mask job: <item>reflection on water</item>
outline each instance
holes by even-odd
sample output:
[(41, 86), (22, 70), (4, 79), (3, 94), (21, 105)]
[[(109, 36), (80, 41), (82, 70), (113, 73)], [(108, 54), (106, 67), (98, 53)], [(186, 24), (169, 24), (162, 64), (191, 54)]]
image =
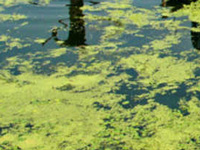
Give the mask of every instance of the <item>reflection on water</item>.
[(85, 40), (86, 42), (85, 35), (85, 29), (83, 17), (84, 16), (82, 10), (80, 9), (83, 5), (83, 0), (71, 0), (71, 5), (69, 9), (70, 21), (69, 37), (68, 38), (64, 43), (65, 45), (76, 46), (85, 45)]
[(162, 2), (161, 6), (166, 7), (172, 7), (171, 12), (174, 12), (180, 9), (185, 5), (188, 5), (192, 2), (198, 1), (196, 0), (180, 0), (182, 1), (176, 0), (162, 0)]
[[(191, 31), (191, 40), (194, 47), (195, 48), (199, 50), (200, 50), (200, 32)], [(192, 27), (197, 28), (199, 25), (200, 27), (200, 24), (196, 22), (192, 22)]]
[[(54, 28), (52, 31), (52, 36), (46, 40), (43, 44), (44, 45), (50, 40), (53, 38), (55, 42), (61, 45), (59, 46), (81, 46), (86, 45), (85, 32), (85, 23), (83, 19), (84, 15), (81, 9), (82, 6), (84, 5), (83, 0), (70, 0), (70, 5), (66, 5), (69, 6), (69, 16), (70, 21), (68, 38), (65, 40), (59, 38), (58, 32), (60, 28)], [(63, 28), (67, 28), (68, 26), (67, 22), (66, 24), (65, 21), (67, 19), (61, 19), (57, 21), (65, 27)]]
[[(188, 5), (192, 3), (192, 2), (196, 2), (198, 0), (184, 0), (180, 1), (176, 0), (162, 0), (162, 2), (161, 6), (164, 7), (172, 7), (171, 10), (171, 12), (173, 12), (177, 11), (182, 8), (183, 8), (184, 5)], [(194, 48), (198, 50), (200, 50), (200, 32), (195, 32), (191, 30), (191, 40)], [(196, 22), (191, 22), (192, 26), (192, 27), (197, 28), (199, 25), (200, 24)], [(163, 18), (168, 18), (165, 16), (163, 16)]]

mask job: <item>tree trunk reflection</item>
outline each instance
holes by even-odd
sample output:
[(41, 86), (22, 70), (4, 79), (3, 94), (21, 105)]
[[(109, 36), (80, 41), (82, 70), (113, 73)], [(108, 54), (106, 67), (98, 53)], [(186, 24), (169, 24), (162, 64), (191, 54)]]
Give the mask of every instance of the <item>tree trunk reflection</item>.
[[(188, 5), (192, 3), (190, 2), (195, 2), (198, 0), (181, 0), (183, 1), (177, 0), (162, 0), (162, 2), (161, 6), (166, 7), (172, 7), (171, 12), (174, 12), (180, 9), (185, 5)], [(200, 32), (197, 32), (191, 31), (191, 38), (192, 44), (194, 48), (200, 50)], [(199, 23), (195, 22), (191, 22), (192, 26), (193, 27), (195, 28), (199, 26)], [(163, 18), (168, 18), (165, 16), (163, 16)]]
[[(70, 5), (66, 5), (69, 6), (69, 21), (70, 21), (68, 38), (65, 40), (60, 39), (58, 36), (58, 31), (62, 29), (64, 29), (63, 28), (59, 27), (52, 29), (52, 33), (51, 37), (46, 40), (43, 44), (44, 45), (49, 42), (52, 38), (61, 46), (82, 46), (86, 45), (85, 32), (85, 27), (84, 25), (85, 23), (83, 19), (84, 15), (81, 9), (82, 6), (84, 5), (83, 0), (70, 0)], [(68, 24), (66, 23), (65, 22), (66, 19), (61, 19), (57, 21), (64, 26), (64, 28), (68, 28)]]
[(85, 42), (86, 41), (85, 36), (85, 29), (83, 17), (84, 16), (82, 11), (81, 8), (84, 4), (83, 5), (83, 0), (71, 0), (71, 5), (69, 9), (70, 21), (70, 26), (68, 39), (65, 41), (66, 45), (75, 46), (86, 45)]

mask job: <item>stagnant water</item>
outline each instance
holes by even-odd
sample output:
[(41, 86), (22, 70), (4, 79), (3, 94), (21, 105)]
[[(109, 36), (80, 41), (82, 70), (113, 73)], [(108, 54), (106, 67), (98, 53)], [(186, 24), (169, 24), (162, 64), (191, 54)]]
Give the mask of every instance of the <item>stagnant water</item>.
[(0, 149), (34, 150), (105, 150), (178, 150), (199, 149), (200, 135), (199, 125), (200, 101), (200, 60), (200, 32), (199, 1), (188, 1), (134, 0), (94, 0), (30, 0), (0, 0)]

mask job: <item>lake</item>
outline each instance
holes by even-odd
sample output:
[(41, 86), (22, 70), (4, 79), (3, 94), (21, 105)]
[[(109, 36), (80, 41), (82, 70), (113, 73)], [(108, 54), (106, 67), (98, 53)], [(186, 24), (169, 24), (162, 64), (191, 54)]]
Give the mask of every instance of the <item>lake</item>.
[(0, 150), (107, 150), (197, 150), (200, 146), (200, 65), (200, 1), (152, 0), (109, 0), (29, 0), (0, 0)]

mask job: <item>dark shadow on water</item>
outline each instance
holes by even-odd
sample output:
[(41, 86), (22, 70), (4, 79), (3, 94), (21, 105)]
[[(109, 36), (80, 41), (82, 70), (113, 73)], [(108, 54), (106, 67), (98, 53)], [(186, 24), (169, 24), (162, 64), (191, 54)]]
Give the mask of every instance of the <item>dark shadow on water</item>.
[(134, 99), (137, 97), (137, 96), (145, 93), (149, 93), (148, 92), (147, 90), (139, 89), (139, 86), (137, 85), (133, 85), (128, 87), (124, 82), (120, 87), (120, 89), (116, 91), (115, 90), (116, 94), (121, 94), (126, 96), (124, 100), (123, 98), (123, 100), (119, 102), (119, 106), (120, 105), (125, 109), (131, 109), (135, 107), (136, 105), (140, 104), (145, 105), (143, 104), (147, 104), (147, 99), (142, 99), (138, 101)]
[[(155, 101), (160, 103), (161, 104), (165, 105), (172, 109), (178, 109), (179, 107), (179, 103), (181, 99), (182, 101), (182, 99), (187, 101), (191, 100), (193, 96), (199, 97), (200, 96), (200, 92), (196, 91), (195, 94), (192, 92), (188, 92), (187, 90), (191, 87), (186, 85), (186, 84), (183, 83), (179, 85), (179, 89), (178, 87), (174, 92), (174, 90), (170, 90), (165, 93), (164, 95), (158, 94), (156, 94), (155, 99)], [(196, 84), (195, 80), (192, 80), (193, 84)]]
[(159, 93), (155, 95), (155, 101), (160, 103), (161, 104), (166, 105), (171, 108), (174, 109), (174, 108), (178, 108), (179, 106), (179, 101), (183, 98), (187, 100), (189, 100), (191, 96), (189, 94), (188, 96), (187, 89), (188, 87), (184, 84), (179, 85), (179, 88), (174, 91), (174, 90), (165, 91), (167, 92), (165, 94), (161, 94)]
[[(193, 96), (198, 97), (200, 97), (200, 93), (199, 91), (189, 92), (188, 91), (191, 87), (196, 86), (198, 79), (191, 79), (187, 81), (187, 83), (182, 83), (177, 85), (178, 88), (165, 91), (166, 92), (162, 94), (158, 93), (153, 97), (151, 98), (154, 99), (156, 103), (157, 102), (163, 105), (165, 105), (172, 109), (179, 109), (179, 103), (182, 99), (187, 101), (191, 100)], [(115, 91), (111, 91), (111, 92), (122, 95), (125, 95), (125, 98), (119, 102), (119, 106), (120, 105), (125, 109), (131, 109), (138, 105), (138, 104), (143, 105), (147, 104), (148, 103), (148, 99), (146, 96), (137, 100), (137, 97), (143, 94), (149, 94), (150, 91), (159, 90), (159, 88), (162, 92), (162, 89), (169, 86), (167, 83), (164, 83), (159, 85), (155, 88), (154, 88), (150, 86), (145, 89), (141, 89), (139, 85), (140, 84), (129, 85), (126, 83), (122, 81), (118, 83), (120, 88), (119, 89)], [(120, 70), (119, 68), (118, 72), (123, 71), (121, 72), (125, 72), (128, 74), (133, 76), (128, 80), (131, 81), (136, 80), (136, 79), (138, 75), (136, 71), (132, 70)], [(196, 72), (195, 74), (197, 77), (200, 71), (200, 69), (195, 71)], [(192, 84), (188, 85), (186, 84), (189, 82)]]
[[(147, 99), (143, 99), (139, 101), (135, 100), (135, 98), (139, 95), (143, 94), (144, 93), (148, 93), (148, 90), (140, 89), (138, 84), (134, 85), (127, 85), (127, 83), (124, 83), (122, 79), (116, 86), (119, 86), (119, 89), (115, 91), (111, 91), (111, 93), (117, 93), (115, 94), (125, 95), (125, 98), (120, 101), (119, 104), (120, 105), (125, 109), (130, 109), (134, 107), (139, 104), (145, 104), (147, 103)], [(125, 73), (129, 75), (130, 75), (129, 81), (134, 81), (138, 77), (138, 73), (133, 69), (123, 69), (119, 67), (116, 71), (115, 74), (111, 74), (108, 76), (106, 77), (110, 77), (120, 75), (121, 73)]]
[[(177, 11), (182, 8), (183, 8), (184, 5), (188, 5), (192, 3), (192, 2), (196, 2), (198, 0), (162, 0), (161, 6), (164, 7), (171, 7), (171, 10), (169, 11), (173, 12)], [(200, 32), (195, 32), (191, 30), (191, 38), (192, 44), (195, 49), (200, 50)], [(194, 28), (197, 28), (199, 25), (199, 23), (195, 22), (191, 22), (191, 26)], [(167, 18), (167, 16), (163, 16), (163, 18)]]
[(21, 74), (20, 69), (19, 71), (19, 66), (16, 66), (12, 68), (11, 67), (10, 72), (11, 74), (16, 76)]
[[(157, 93), (153, 98), (155, 101), (163, 105), (165, 105), (172, 109), (179, 109), (179, 101), (183, 99), (187, 101), (191, 100), (193, 96), (200, 97), (200, 92), (196, 91), (195, 94), (192, 92), (187, 92), (187, 91), (189, 87), (183, 83), (181, 84), (180, 84), (178, 88), (174, 90), (170, 90), (163, 94)], [(119, 102), (119, 103), (123, 108), (127, 109), (131, 109), (135, 107), (136, 105), (141, 104), (139, 105), (144, 105), (148, 103), (147, 100), (149, 99), (145, 98), (138, 100), (140, 101), (135, 100), (137, 97), (138, 96), (145, 93), (148, 94), (148, 90), (149, 91), (155, 90), (150, 87), (146, 90), (139, 90), (139, 88), (138, 86), (134, 86), (128, 87), (125, 83), (121, 85), (119, 90), (115, 91), (117, 94), (121, 94), (126, 95), (126, 98)], [(163, 87), (158, 87), (158, 89), (161, 88)]]

